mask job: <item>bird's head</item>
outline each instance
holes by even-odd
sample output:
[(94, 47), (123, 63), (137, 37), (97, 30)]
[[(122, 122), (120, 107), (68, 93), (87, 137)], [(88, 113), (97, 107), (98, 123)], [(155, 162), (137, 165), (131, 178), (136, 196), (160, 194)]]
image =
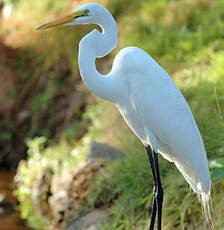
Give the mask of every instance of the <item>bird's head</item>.
[(82, 6), (75, 10), (70, 14), (66, 16), (56, 20), (52, 21), (41, 26), (36, 29), (39, 30), (43, 30), (54, 27), (62, 25), (63, 26), (75, 25), (86, 24), (99, 24), (102, 18), (104, 18), (107, 13), (108, 15), (108, 11), (102, 6), (98, 4), (94, 3), (90, 3)]

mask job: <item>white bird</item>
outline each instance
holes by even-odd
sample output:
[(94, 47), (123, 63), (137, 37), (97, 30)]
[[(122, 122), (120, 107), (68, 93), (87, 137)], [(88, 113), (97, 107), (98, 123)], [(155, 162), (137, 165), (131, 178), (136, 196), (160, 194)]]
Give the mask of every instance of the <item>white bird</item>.
[(121, 50), (117, 55), (114, 60), (111, 72), (105, 75), (100, 74), (96, 69), (95, 60), (108, 54), (116, 47), (118, 39), (118, 32), (116, 23), (113, 17), (109, 11), (101, 5), (94, 3), (86, 4), (75, 10), (70, 15), (43, 25), (38, 28), (42, 30), (56, 26), (61, 25), (98, 24), (102, 28), (102, 32), (95, 29), (84, 37), (81, 41), (79, 47), (79, 67), (82, 79), (88, 88), (96, 95), (113, 103), (117, 108), (130, 128), (142, 142), (146, 149), (154, 180), (154, 195), (150, 225), (149, 229), (153, 230), (156, 215), (157, 213), (157, 230), (161, 229), (162, 204), (163, 200), (163, 191), (160, 179), (158, 160), (157, 156), (159, 152), (167, 160), (174, 163), (191, 187), (201, 198), (202, 203), (206, 218), (211, 224), (210, 206), (209, 204), (211, 183), (206, 153), (201, 135), (188, 104), (178, 88), (173, 81), (165, 71), (153, 58), (140, 48), (134, 47), (128, 47)]

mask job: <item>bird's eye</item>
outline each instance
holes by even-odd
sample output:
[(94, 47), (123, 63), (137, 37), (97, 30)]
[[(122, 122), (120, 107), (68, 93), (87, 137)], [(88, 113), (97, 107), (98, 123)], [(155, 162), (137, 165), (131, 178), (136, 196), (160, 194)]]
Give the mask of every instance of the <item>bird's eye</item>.
[(87, 8), (85, 11), (86, 16), (89, 12), (89, 10)]

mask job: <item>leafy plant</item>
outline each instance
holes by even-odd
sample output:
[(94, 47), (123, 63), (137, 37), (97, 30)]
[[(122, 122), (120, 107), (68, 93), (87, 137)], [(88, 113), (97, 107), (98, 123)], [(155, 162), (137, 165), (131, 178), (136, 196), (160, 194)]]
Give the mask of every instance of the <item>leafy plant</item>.
[(209, 162), (209, 166), (211, 170), (211, 175), (212, 179), (224, 179), (224, 159), (222, 158), (218, 159), (210, 160)]

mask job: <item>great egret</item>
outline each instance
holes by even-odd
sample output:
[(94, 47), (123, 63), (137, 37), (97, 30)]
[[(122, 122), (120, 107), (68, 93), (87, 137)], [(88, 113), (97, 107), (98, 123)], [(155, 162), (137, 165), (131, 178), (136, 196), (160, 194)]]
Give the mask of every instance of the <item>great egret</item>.
[(146, 149), (154, 181), (154, 195), (150, 225), (149, 230), (153, 229), (156, 216), (157, 214), (157, 229), (161, 230), (163, 191), (160, 179), (159, 166), (157, 156), (159, 152), (166, 159), (175, 164), (195, 193), (200, 195), (205, 215), (208, 221), (211, 223), (210, 207), (209, 203), (211, 183), (206, 153), (200, 133), (187, 102), (173, 81), (154, 59), (141, 49), (136, 47), (128, 47), (121, 50), (117, 55), (114, 60), (111, 72), (105, 75), (100, 74), (97, 70), (95, 64), (95, 59), (103, 57), (112, 51), (116, 46), (118, 38), (118, 33), (116, 23), (112, 15), (107, 9), (96, 3), (86, 4), (75, 10), (69, 15), (63, 18), (47, 23), (36, 29), (42, 30), (60, 25), (96, 24), (101, 26), (102, 32), (95, 29), (84, 37), (81, 41), (79, 47), (79, 67), (82, 79), (88, 88), (96, 95), (113, 103), (117, 108), (130, 128), (142, 142)]

